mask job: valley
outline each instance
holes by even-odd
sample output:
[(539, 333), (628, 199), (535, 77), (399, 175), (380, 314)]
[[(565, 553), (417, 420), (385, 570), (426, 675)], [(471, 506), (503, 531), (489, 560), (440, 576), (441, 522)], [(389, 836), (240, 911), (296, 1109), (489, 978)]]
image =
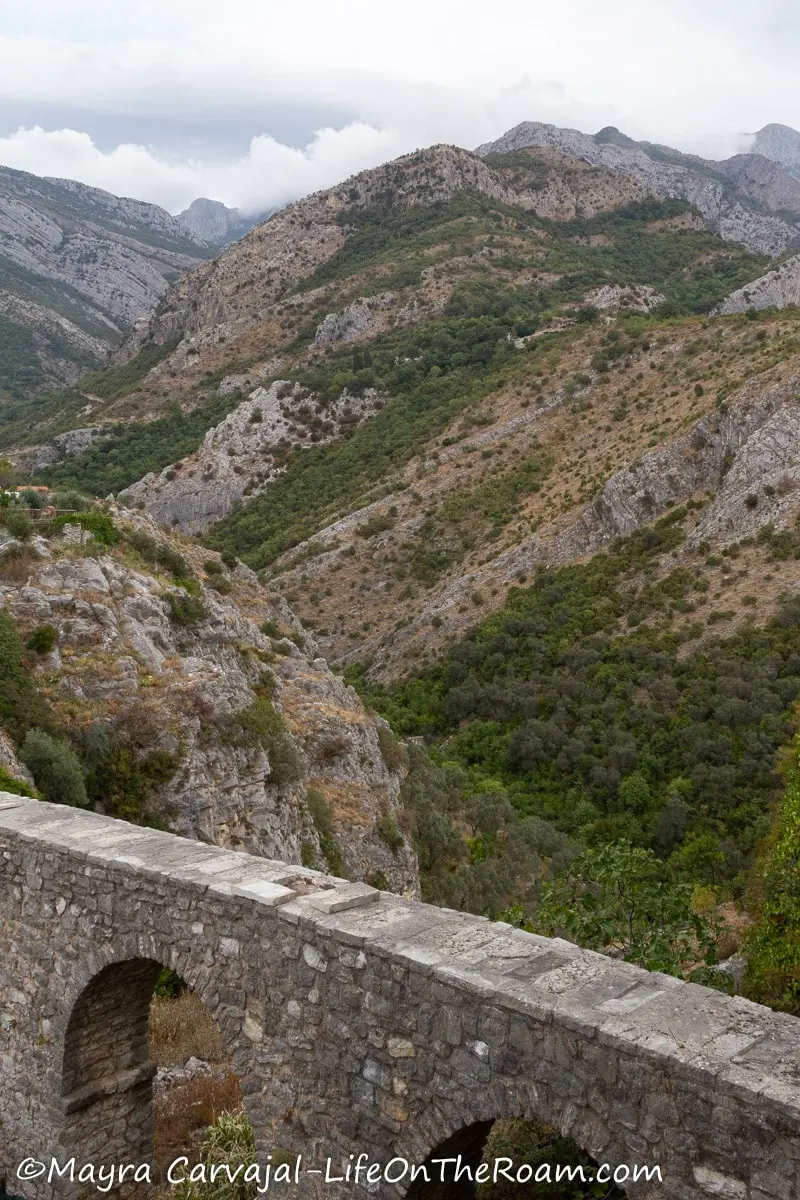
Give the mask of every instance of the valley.
[[(311, 863), (550, 934), (568, 932), (591, 949), (608, 949), (609, 933), (570, 925), (562, 897), (622, 877), (635, 889), (644, 926), (654, 920), (649, 904), (667, 888), (675, 917), (657, 951), (648, 939), (623, 951), (636, 962), (726, 987), (716, 961), (750, 946), (750, 994), (796, 1012), (794, 966), (766, 967), (752, 948), (763, 905), (762, 864), (781, 828), (781, 802), (800, 692), (798, 624), (800, 319), (794, 298), (794, 178), (777, 164), (707, 163), (606, 130), (592, 138), (534, 123), (472, 153), (446, 145), (420, 151), (292, 204), (177, 280), (113, 353), (111, 364), (64, 387), (8, 393), (0, 409), (0, 435), (18, 481), (44, 487), (89, 530), (98, 511), (118, 532), (110, 547), (54, 540), (44, 517), (3, 553), (4, 607), (24, 643), (41, 624), (54, 627), (61, 657), (33, 660), (33, 675), (58, 729), (91, 779), (91, 729), (123, 721), (132, 702), (172, 723), (194, 683), (222, 674), (231, 695), (210, 691), (212, 708), (231, 711), (206, 747), (199, 728), (186, 727), (168, 777), (145, 785), (133, 819), (165, 819), (181, 833)], [(149, 593), (150, 615), (141, 629), (112, 607), (81, 651), (49, 595), (71, 560), (96, 560), (111, 591)], [(293, 779), (271, 783), (271, 742), (284, 727), (297, 745)], [(142, 579), (136, 538), (188, 567)], [(156, 732), (125, 752), (144, 762), (163, 748)], [(130, 678), (103, 674), (124, 645)], [(60, 589), (85, 600), (78, 579)], [(127, 775), (119, 803), (132, 804)]]

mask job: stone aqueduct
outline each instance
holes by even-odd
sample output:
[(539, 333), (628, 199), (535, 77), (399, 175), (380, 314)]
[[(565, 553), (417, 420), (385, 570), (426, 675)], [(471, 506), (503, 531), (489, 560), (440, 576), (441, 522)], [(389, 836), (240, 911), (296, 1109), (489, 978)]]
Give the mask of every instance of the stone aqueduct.
[[(481, 919), (412, 902), (289, 865), (191, 842), (95, 815), (0, 793), (0, 1173), (8, 1173), (9, 1189), (38, 1199), (53, 1194), (46, 1183), (18, 1184), (13, 1173), (19, 1159), (76, 1156), (78, 1162), (141, 1162), (152, 1156), (152, 1068), (147, 1059), (148, 1004), (162, 964), (181, 973), (214, 1015), (242, 1085), (259, 1152), (302, 1152), (305, 1161), (344, 1160), (362, 1150), (380, 1162), (399, 1156), (419, 1164), (443, 1145), (477, 1160), (493, 1119), (524, 1115), (542, 1119), (566, 1132), (599, 1162), (660, 1165), (663, 1181), (624, 1184), (635, 1200), (790, 1200), (800, 1198), (800, 1022), (749, 1003)], [(300, 1180), (298, 1195), (315, 1195), (320, 1185), (310, 1177)], [(401, 1196), (406, 1186), (381, 1182), (378, 1195)], [(359, 1191), (344, 1184), (324, 1189), (331, 1198)]]

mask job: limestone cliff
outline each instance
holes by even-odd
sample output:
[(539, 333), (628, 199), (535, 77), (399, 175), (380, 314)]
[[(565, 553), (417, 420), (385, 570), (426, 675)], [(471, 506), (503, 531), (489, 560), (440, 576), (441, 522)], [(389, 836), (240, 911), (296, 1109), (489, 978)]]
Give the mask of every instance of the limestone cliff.
[[(16, 542), (0, 525), (0, 609), (10, 614), (24, 640), (33, 629), (51, 625), (56, 634), (52, 651), (36, 656), (34, 672), (57, 720), (78, 746), (106, 746), (141, 761), (157, 753), (168, 777), (158, 783), (143, 815), (162, 819), (186, 836), (271, 857), (314, 864), (360, 879), (374, 874), (399, 891), (414, 893), (417, 887), (416, 858), (400, 830), (399, 791), (405, 761), (384, 723), (366, 713), (355, 692), (334, 676), (284, 602), (261, 587), (247, 567), (228, 569), (202, 549), (170, 542), (149, 520), (118, 508), (109, 509), (120, 540), (103, 547), (76, 523), (63, 534)], [(188, 593), (162, 568), (146, 562), (155, 545), (172, 547), (195, 582)], [(11, 749), (4, 741), (1, 761), (12, 774), (19, 774)]]
[(800, 305), (800, 256), (795, 255), (778, 266), (745, 286), (734, 291), (718, 307), (717, 312), (721, 314), (741, 313), (751, 309), (784, 308), (790, 305)]

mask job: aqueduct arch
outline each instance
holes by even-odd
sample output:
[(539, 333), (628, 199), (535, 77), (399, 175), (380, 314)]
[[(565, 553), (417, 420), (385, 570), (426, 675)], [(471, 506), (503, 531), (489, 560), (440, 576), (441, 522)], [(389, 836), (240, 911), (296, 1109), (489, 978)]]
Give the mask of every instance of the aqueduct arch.
[[(0, 1176), (25, 1158), (48, 1159), (68, 1136), (84, 1162), (104, 1143), (146, 1155), (148, 1067), (142, 1061), (142, 999), (161, 964), (180, 972), (212, 1012), (239, 1077), (259, 1152), (302, 1153), (305, 1163), (298, 1194), (353, 1197), (353, 1185), (324, 1186), (304, 1168), (338, 1165), (363, 1151), (379, 1163), (398, 1155), (420, 1165), (437, 1146), (480, 1123), (519, 1115), (542, 1120), (563, 1131), (600, 1162), (660, 1165), (664, 1183), (626, 1185), (631, 1200), (785, 1200), (800, 1200), (800, 1022), (754, 1005), (475, 917), (417, 904), (300, 868), (211, 847), (79, 811), (0, 794), (0, 1066), (5, 1104), (0, 1132)], [(54, 1188), (39, 1180), (14, 1188), (35, 1200), (53, 1195)], [(115, 1025), (121, 993), (137, 997), (121, 1027)], [(396, 1197), (403, 1189), (383, 1182), (378, 1194)]]

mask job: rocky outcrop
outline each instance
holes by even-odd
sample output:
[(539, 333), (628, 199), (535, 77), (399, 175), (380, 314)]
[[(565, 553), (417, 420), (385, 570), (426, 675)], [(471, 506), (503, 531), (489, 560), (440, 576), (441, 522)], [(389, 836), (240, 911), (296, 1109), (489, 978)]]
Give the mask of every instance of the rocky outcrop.
[(613, 285), (603, 285), (586, 293), (584, 297), (584, 303), (604, 311), (624, 309), (637, 312), (648, 313), (667, 298), (654, 288), (647, 285), (633, 285), (629, 286)]
[(700, 419), (684, 436), (643, 456), (639, 461), (614, 475), (571, 528), (551, 539), (545, 538), (544, 560), (557, 564), (595, 552), (614, 538), (645, 526), (672, 506), (703, 492), (713, 494), (693, 535), (697, 543), (712, 537), (719, 547), (753, 534), (769, 521), (779, 525), (797, 509), (800, 472), (795, 453), (800, 433), (800, 375), (793, 375), (780, 383), (753, 378), (728, 400), (724, 411), (715, 411)]
[(34, 332), (42, 379), (72, 382), (87, 366), (98, 364), (139, 316), (151, 310), (166, 290), (169, 282), (207, 256), (209, 250), (163, 209), (138, 201), (121, 198), (70, 180), (46, 179), (0, 166), (0, 311), (7, 319)]
[(377, 314), (391, 307), (397, 298), (393, 292), (386, 292), (378, 295), (360, 298), (353, 302), (340, 312), (327, 314), (316, 330), (312, 348), (318, 348), (338, 342), (346, 342), (359, 339), (375, 332), (379, 319)]
[[(146, 519), (113, 507), (110, 512), (123, 537), (118, 549), (73, 544), (61, 538), (33, 540), (22, 548), (0, 532), (0, 559), (13, 564), (13, 579), (0, 567), (0, 609), (10, 613), (24, 639), (33, 628), (49, 623), (58, 631), (56, 644), (35, 669), (45, 678), (55, 716), (82, 737), (91, 728), (94, 740), (123, 744), (141, 758), (159, 751), (173, 763), (169, 778), (159, 785), (149, 810), (185, 836), (294, 862), (308, 861), (362, 878), (378, 870), (398, 890), (414, 893), (417, 886), (415, 856), (398, 829), (402, 756), (383, 722), (365, 712), (355, 692), (334, 676), (284, 602), (265, 591), (249, 569), (203, 571), (209, 552), (185, 545), (177, 549), (186, 556), (202, 607), (189, 619), (180, 610), (182, 589), (141, 562), (125, 540), (126, 530), (137, 530), (163, 543), (165, 535)], [(384, 824), (398, 833), (386, 841)]]
[(175, 220), (185, 227), (195, 240), (212, 245), (225, 245), (242, 237), (255, 226), (267, 218), (269, 211), (245, 217), (237, 208), (230, 208), (221, 202), (205, 198), (198, 198), (193, 201), (187, 209), (177, 214)]
[[(26, 767), (21, 764), (16, 756), (15, 749), (9, 737), (0, 728), (0, 780), (4, 774), (14, 780), (32, 787), (33, 783), (32, 777)], [(6, 781), (0, 786), (1, 791), (4, 785), (7, 791), (8, 785)]]
[[(725, 239), (738, 242), (757, 252), (777, 256), (800, 235), (800, 225), (760, 211), (760, 195), (750, 196), (744, 189), (746, 178), (741, 163), (731, 168), (740, 185), (735, 189), (718, 164), (659, 147), (633, 142), (623, 136), (611, 137), (606, 130), (595, 136), (538, 122), (522, 122), (495, 141), (478, 146), (476, 155), (505, 154), (531, 147), (550, 147), (591, 164), (631, 175), (647, 188), (661, 196), (683, 199), (694, 205), (717, 233)], [(773, 178), (772, 191), (777, 188)]]
[(784, 263), (730, 294), (715, 311), (720, 314), (742, 313), (750, 309), (761, 310), (774, 307), (779, 308), (800, 304), (800, 254), (789, 259)]
[(228, 513), (243, 495), (254, 495), (265, 488), (283, 469), (283, 461), (290, 448), (322, 444), (334, 440), (374, 414), (383, 401), (373, 388), (356, 397), (344, 391), (331, 403), (288, 381), (276, 381), (267, 388), (258, 387), (218, 425), (207, 432), (198, 451), (156, 475), (152, 472), (120, 494), (126, 504), (144, 508), (160, 522), (186, 533), (199, 533)]
[(17, 456), (18, 460), (23, 463), (28, 471), (35, 472), (40, 470), (62, 458), (82, 453), (95, 441), (109, 431), (97, 426), (73, 429), (54, 436), (49, 443), (33, 447), (30, 451), (23, 449)]

